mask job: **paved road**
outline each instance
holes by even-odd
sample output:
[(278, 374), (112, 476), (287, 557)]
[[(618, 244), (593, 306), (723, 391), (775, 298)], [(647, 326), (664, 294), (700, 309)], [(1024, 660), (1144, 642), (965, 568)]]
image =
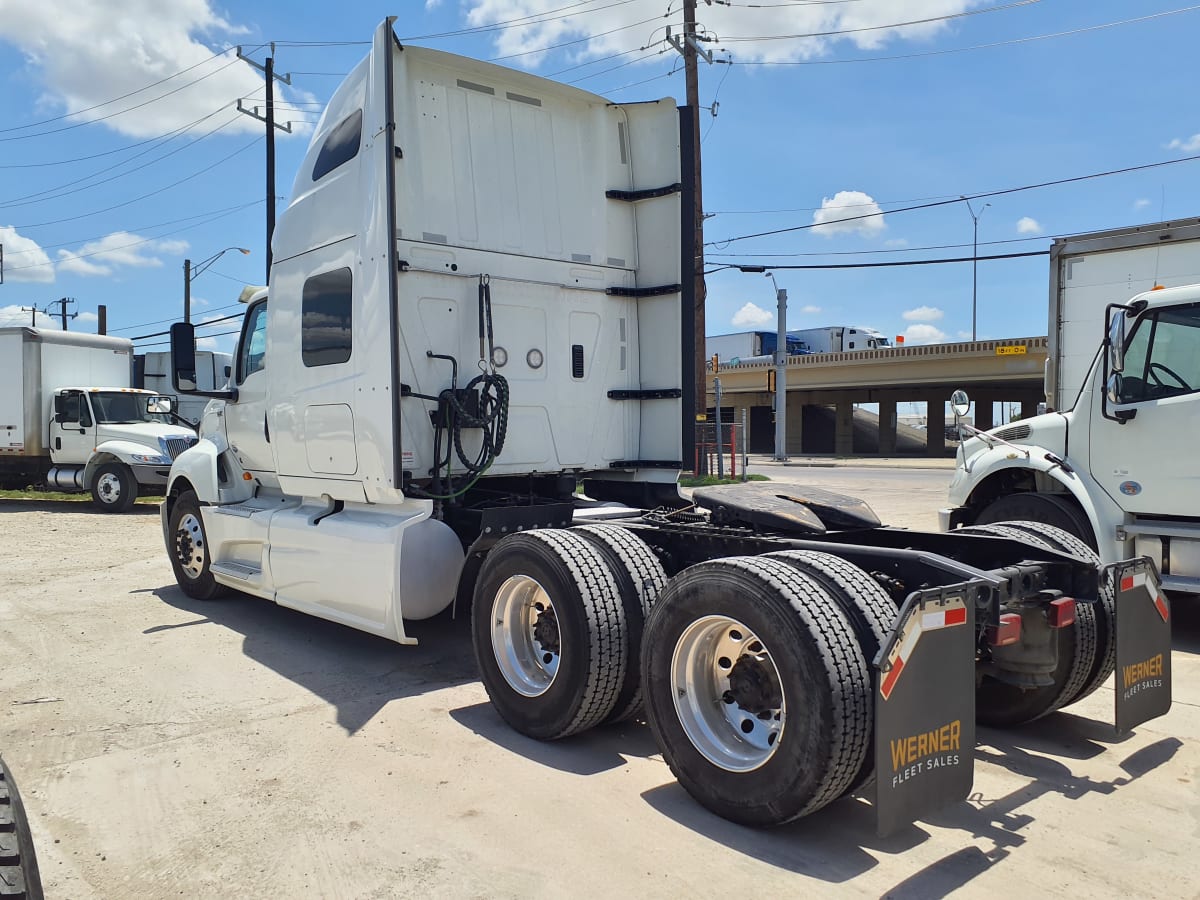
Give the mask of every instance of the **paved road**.
[[(931, 896), (1194, 897), (1200, 821), (1200, 608), (1176, 608), (1175, 707), (1169, 715), (1120, 738), (1110, 729), (1111, 688), (1041, 723), (1007, 732), (982, 730), (972, 799), (886, 839), (876, 838), (869, 804), (848, 798), (799, 823), (769, 833), (737, 827), (704, 812), (673, 782), (645, 725), (603, 728), (564, 743), (541, 744), (516, 736), (494, 715), (476, 678), (470, 646), (462, 625), (442, 619), (418, 627), (421, 647), (406, 648), (246, 597), (201, 604), (174, 587), (153, 509), (118, 517), (97, 515), (76, 504), (0, 502), (0, 748), (19, 778), (30, 811), (49, 897), (532, 897)], [(884, 473), (885, 490), (930, 514), (937, 502)]]

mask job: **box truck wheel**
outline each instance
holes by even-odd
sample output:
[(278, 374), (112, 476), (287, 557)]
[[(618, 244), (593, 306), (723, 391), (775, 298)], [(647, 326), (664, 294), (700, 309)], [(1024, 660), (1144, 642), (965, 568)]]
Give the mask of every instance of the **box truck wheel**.
[(213, 599), (228, 592), (229, 588), (216, 582), (211, 572), (211, 556), (201, 514), (198, 498), (194, 492), (186, 491), (179, 496), (171, 510), (168, 527), (169, 555), (176, 579), (183, 592), (192, 598), (204, 600)]
[(626, 675), (617, 702), (607, 721), (616, 722), (625, 721), (640, 715), (644, 707), (640, 681), (641, 646), (645, 620), (667, 580), (663, 567), (649, 546), (631, 530), (612, 525), (596, 524), (571, 529), (598, 549), (614, 576), (624, 609), (626, 624)]
[(97, 469), (92, 482), (91, 491), (94, 505), (101, 510), (107, 512), (123, 513), (131, 509), (137, 497), (138, 485), (130, 468), (122, 463), (113, 462), (103, 464)]
[(0, 896), (20, 898), (27, 900), (43, 900), (43, 891), (35, 851), (24, 807), (11, 774), (4, 761), (0, 758)]
[(624, 609), (617, 584), (603, 556), (590, 542), (569, 530), (549, 529), (514, 534), (498, 542), (488, 555), (476, 583), (472, 612), (473, 647), (484, 686), (497, 712), (518, 732), (540, 740), (553, 740), (584, 731), (604, 721), (614, 709), (625, 682), (628, 641)]
[[(1026, 723), (1045, 716), (1073, 700), (1087, 685), (1096, 665), (1099, 625), (1097, 615), (1092, 605), (1079, 603), (1075, 608), (1076, 617), (1073, 626), (1057, 629), (1057, 663), (1049, 685), (1033, 688), (1024, 688), (984, 675), (976, 689), (976, 719), (981, 724), (998, 727), (1008, 727)], [(970, 526), (957, 533), (970, 533), (1004, 537), (1036, 547), (1063, 551), (1062, 538), (1071, 536), (1062, 531), (1040, 523), (1010, 523)]]
[(643, 642), (642, 673), (648, 719), (665, 760), (683, 787), (701, 804), (726, 819), (752, 826), (780, 825), (815, 811), (843, 794), (862, 770), (869, 748), (872, 697), (868, 666), (851, 624), (823, 587), (783, 561), (763, 557), (729, 557), (692, 566), (668, 581), (648, 620)]
[[(1115, 641), (1116, 612), (1115, 601), (1115, 586), (1109, 578), (1100, 583), (1098, 603), (1089, 607), (1096, 619), (1096, 648), (1091, 669), (1078, 690), (1061, 705), (1077, 702), (1095, 691), (1108, 679), (1115, 667), (1116, 646)], [(1035, 534), (1050, 544), (1053, 548), (1070, 554), (1095, 565), (1099, 565), (1099, 557), (1095, 550), (1073, 534), (1040, 522), (1022, 521), (1003, 523), (1008, 527)]]
[(1092, 527), (1082, 509), (1072, 500), (1052, 494), (1022, 492), (1001, 497), (989, 504), (980, 514), (975, 523), (980, 525), (1001, 523), (1006, 524), (1016, 521), (1042, 523), (1065, 531), (1081, 540), (1094, 550), (1097, 546)]
[[(866, 661), (870, 664), (875, 658), (885, 641), (898, 615), (898, 607), (881, 585), (865, 571), (852, 563), (834, 555), (815, 551), (795, 550), (766, 554), (763, 558), (780, 560), (795, 568), (806, 577), (814, 579), (837, 604), (850, 623)], [(858, 774), (847, 790), (853, 793), (869, 783), (874, 773), (874, 754), (868, 753)], [(868, 731), (868, 746), (872, 746), (871, 731)]]

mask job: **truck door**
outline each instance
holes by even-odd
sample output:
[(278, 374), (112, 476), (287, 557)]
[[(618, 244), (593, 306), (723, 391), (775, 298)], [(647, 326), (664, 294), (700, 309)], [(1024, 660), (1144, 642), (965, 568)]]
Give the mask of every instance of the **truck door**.
[(225, 413), (230, 446), (241, 464), (248, 471), (273, 476), (275, 468), (267, 417), (267, 399), (266, 345), (267, 337), (267, 300), (263, 299), (247, 311), (239, 346), (234, 375), (237, 387), (237, 400), (226, 405)]
[(89, 459), (95, 445), (95, 420), (92, 414), (87, 394), (83, 391), (71, 390), (62, 393), (62, 412), (54, 415), (50, 423), (49, 440), (51, 459), (56, 464), (83, 464)]
[(1092, 418), (1090, 447), (1092, 475), (1119, 506), (1128, 512), (1143, 515), (1196, 517), (1200, 474), (1192, 439), (1200, 425), (1200, 303), (1156, 309), (1141, 317), (1128, 339), (1119, 405), (1109, 404), (1110, 411), (1134, 412), (1134, 417), (1123, 424), (1103, 418), (1097, 409)]

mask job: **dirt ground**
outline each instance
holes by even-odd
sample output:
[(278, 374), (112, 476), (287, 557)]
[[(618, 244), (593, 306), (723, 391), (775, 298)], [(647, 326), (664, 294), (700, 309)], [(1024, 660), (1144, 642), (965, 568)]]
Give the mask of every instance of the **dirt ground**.
[[(847, 798), (805, 820), (769, 833), (735, 826), (703, 811), (674, 783), (645, 725), (609, 726), (557, 744), (534, 743), (508, 730), (485, 701), (463, 624), (441, 619), (417, 627), (420, 647), (407, 648), (246, 597), (194, 602), (174, 587), (155, 508), (109, 517), (74, 503), (0, 501), (0, 749), (16, 775), (32, 820), (47, 897), (641, 897), (818, 896), (1196, 897), (1200, 889), (1195, 860), (1200, 833), (1200, 605), (1175, 605), (1174, 707), (1170, 714), (1119, 738), (1112, 732), (1112, 684), (1077, 706), (1034, 725), (1004, 732), (982, 729), (971, 800), (880, 840), (869, 804)], [(900, 509), (927, 521), (937, 502), (901, 487), (874, 502), (883, 517)]]

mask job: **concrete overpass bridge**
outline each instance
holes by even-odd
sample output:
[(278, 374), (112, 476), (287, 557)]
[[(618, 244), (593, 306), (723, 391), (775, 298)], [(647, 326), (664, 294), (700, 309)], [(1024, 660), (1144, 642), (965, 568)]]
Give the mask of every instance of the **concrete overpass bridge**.
[[(831, 452), (842, 456), (856, 453), (897, 453), (897, 403), (924, 402), (927, 412), (925, 455), (941, 456), (947, 453), (945, 404), (954, 389), (965, 388), (976, 403), (972, 411), (977, 428), (992, 428), (993, 402), (1020, 403), (1022, 417), (1033, 415), (1044, 396), (1043, 377), (1047, 351), (1047, 337), (1029, 337), (787, 357), (787, 453)], [(769, 362), (720, 365), (717, 375), (720, 379), (725, 422), (742, 422), (742, 409), (748, 413), (750, 452), (774, 452), (773, 394), (767, 389), (775, 367)], [(862, 427), (855, 429), (854, 404), (877, 403), (879, 408), (877, 441), (863, 440)], [(709, 409), (715, 406), (714, 374), (710, 367), (707, 379)]]

